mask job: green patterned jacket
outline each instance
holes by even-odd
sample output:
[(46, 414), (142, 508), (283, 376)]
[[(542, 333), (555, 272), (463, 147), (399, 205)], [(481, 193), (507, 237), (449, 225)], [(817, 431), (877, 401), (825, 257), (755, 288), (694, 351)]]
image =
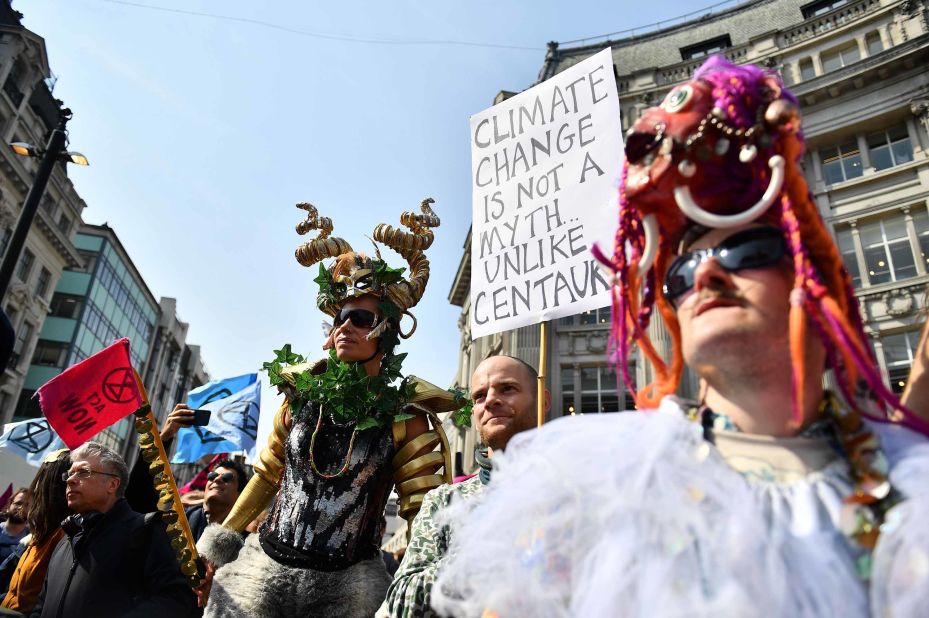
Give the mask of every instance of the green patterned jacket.
[(421, 509), (412, 524), (411, 537), (402, 562), (389, 588), (387, 596), (388, 607), (391, 618), (429, 618), (437, 616), (430, 607), (431, 589), (449, 547), (449, 532), (447, 528), (438, 526), (435, 520), (436, 513), (449, 504), (455, 493), (466, 499), (484, 489), (479, 477), (475, 477), (454, 485), (443, 485), (429, 492), (424, 498)]

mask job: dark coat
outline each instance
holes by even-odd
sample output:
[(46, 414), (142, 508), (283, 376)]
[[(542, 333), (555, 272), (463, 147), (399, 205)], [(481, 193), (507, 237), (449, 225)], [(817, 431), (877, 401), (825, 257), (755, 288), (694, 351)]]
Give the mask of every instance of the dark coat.
[(185, 512), (193, 538), (195, 542), (199, 541), (205, 529), (209, 524), (202, 505), (188, 508)]
[(82, 526), (68, 531), (53, 553), (41, 595), (31, 616), (44, 618), (175, 617), (181, 618), (196, 615), (196, 598), (181, 572), (160, 518), (144, 516), (131, 510), (126, 501), (121, 499), (105, 514), (86, 517)]

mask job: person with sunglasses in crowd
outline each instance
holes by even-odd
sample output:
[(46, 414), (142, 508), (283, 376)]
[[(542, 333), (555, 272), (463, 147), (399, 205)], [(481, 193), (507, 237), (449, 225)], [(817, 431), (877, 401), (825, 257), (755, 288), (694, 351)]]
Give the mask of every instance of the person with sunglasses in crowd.
[(222, 523), (227, 517), (247, 482), (248, 476), (243, 466), (234, 460), (222, 460), (207, 475), (207, 480), (202, 504), (187, 509), (186, 512), (192, 535), (195, 541), (199, 540), (203, 532), (210, 523)]
[[(882, 381), (864, 331), (850, 277), (798, 166), (804, 146), (797, 103), (776, 74), (758, 66), (737, 66), (713, 56), (686, 83), (673, 87), (659, 107), (645, 110), (627, 135), (619, 196), (619, 227), (611, 256), (594, 251), (613, 277), (613, 348), (620, 375), (635, 395), (638, 412), (563, 418), (514, 438), (496, 463), (494, 478), (477, 505), (453, 502), (442, 516), (450, 525), (452, 545), (432, 592), (432, 604), (442, 615), (559, 616), (924, 616), (929, 605), (929, 527), (929, 424), (905, 406)], [(701, 382), (700, 401), (687, 402), (675, 395), (685, 364)], [(629, 353), (636, 344), (653, 380), (637, 390), (631, 378)], [(670, 354), (656, 347), (649, 336), (659, 333), (669, 343)], [(660, 315), (664, 329), (648, 327)]]
[[(395, 354), (395, 346), (415, 330), (415, 320), (409, 312), (425, 291), (430, 266), (423, 252), (433, 243), (432, 227), (440, 225), (427, 200), (422, 203), (422, 214), (403, 213), (401, 220), (410, 230), (409, 234), (382, 223), (374, 230), (373, 239), (400, 253), (411, 265), (408, 279), (381, 259), (354, 252), (345, 240), (330, 236), (333, 224), (308, 204), (297, 204), (309, 214), (296, 228), (300, 234), (319, 229), (319, 236), (296, 249), (297, 262), (310, 267), (332, 256), (336, 260), (327, 267), (321, 263), (315, 280), (319, 287), (316, 306), (334, 320), (323, 347), (330, 352), (327, 359), (310, 363), (284, 345), (265, 366), (271, 382), (285, 395), (267, 445), (255, 463), (255, 473), (222, 525), (209, 525), (196, 547), (215, 571), (204, 615), (210, 617), (320, 616), (353, 618), (372, 617), (384, 599), (390, 579), (379, 551), (385, 527), (384, 511), (392, 488), (397, 487), (400, 515), (412, 520), (426, 491), (451, 480), (447, 443), (436, 413), (460, 407), (451, 393), (400, 372), (405, 354)], [(244, 542), (239, 534), (269, 506), (267, 517)], [(400, 323), (403, 316), (411, 317), (412, 325), (403, 333)]]

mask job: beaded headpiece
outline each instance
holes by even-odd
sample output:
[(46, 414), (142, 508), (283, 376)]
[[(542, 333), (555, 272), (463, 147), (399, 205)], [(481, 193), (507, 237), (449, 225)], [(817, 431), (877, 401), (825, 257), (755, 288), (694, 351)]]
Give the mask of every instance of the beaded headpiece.
[[(619, 192), (619, 221), (613, 254), (609, 258), (595, 249), (595, 254), (614, 275), (612, 342), (625, 384), (634, 391), (628, 367), (629, 346), (635, 341), (655, 370), (656, 379), (635, 395), (639, 407), (654, 407), (662, 396), (675, 392), (683, 370), (679, 322), (662, 289), (663, 278), (686, 230), (694, 224), (711, 228), (732, 228), (761, 220), (782, 230), (792, 263), (794, 280), (790, 301), (790, 341), (794, 383), (793, 420), (799, 425), (803, 408), (804, 353), (808, 323), (823, 342), (844, 399), (854, 406), (859, 382), (863, 378), (883, 409), (901, 410), (901, 422), (925, 432), (925, 423), (901, 407), (898, 398), (884, 385), (865, 337), (858, 303), (840, 255), (814, 203), (798, 163), (805, 148), (796, 98), (785, 89), (779, 76), (756, 66), (737, 66), (715, 56), (696, 71), (693, 80), (673, 88), (659, 106), (646, 110), (626, 135), (626, 154)], [(671, 334), (672, 354), (668, 363), (657, 353), (646, 331), (656, 304)], [(874, 418), (887, 421), (886, 413)]]
[[(429, 262), (424, 253), (432, 244), (434, 237), (431, 228), (440, 226), (440, 218), (431, 210), (432, 198), (425, 198), (421, 204), (421, 214), (406, 212), (401, 214), (400, 221), (411, 231), (407, 232), (384, 223), (375, 226), (372, 240), (379, 242), (400, 254), (410, 265), (409, 279), (403, 276), (404, 268), (390, 268), (378, 253), (374, 259), (362, 253), (356, 253), (348, 242), (341, 238), (331, 236), (333, 225), (331, 218), (319, 216), (317, 209), (309, 203), (299, 203), (296, 207), (308, 212), (307, 217), (296, 226), (297, 233), (303, 235), (313, 230), (319, 230), (318, 236), (296, 248), (295, 257), (300, 264), (307, 267), (320, 263), (319, 275), (314, 279), (320, 286), (317, 302), (318, 309), (333, 317), (345, 301), (365, 295), (379, 297), (384, 317), (394, 320), (395, 327), (386, 318), (367, 337), (372, 339), (382, 336), (387, 329), (396, 328), (400, 336), (406, 338), (412, 335), (416, 322), (409, 310), (418, 303), (424, 293), (429, 277)], [(408, 333), (399, 332), (399, 320), (404, 313), (413, 319), (413, 326)], [(337, 258), (328, 268), (320, 262), (330, 257)]]

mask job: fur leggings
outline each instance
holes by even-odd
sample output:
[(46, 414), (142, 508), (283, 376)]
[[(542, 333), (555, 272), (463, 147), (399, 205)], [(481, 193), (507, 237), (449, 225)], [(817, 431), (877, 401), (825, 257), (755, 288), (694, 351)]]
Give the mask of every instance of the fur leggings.
[(327, 572), (290, 567), (279, 563), (268, 557), (260, 547), (257, 534), (252, 534), (247, 539), (237, 559), (216, 570), (204, 618), (272, 618), (298, 616), (325, 618), (372, 618), (385, 597), (390, 578), (381, 559), (377, 558), (361, 562), (341, 571)]

